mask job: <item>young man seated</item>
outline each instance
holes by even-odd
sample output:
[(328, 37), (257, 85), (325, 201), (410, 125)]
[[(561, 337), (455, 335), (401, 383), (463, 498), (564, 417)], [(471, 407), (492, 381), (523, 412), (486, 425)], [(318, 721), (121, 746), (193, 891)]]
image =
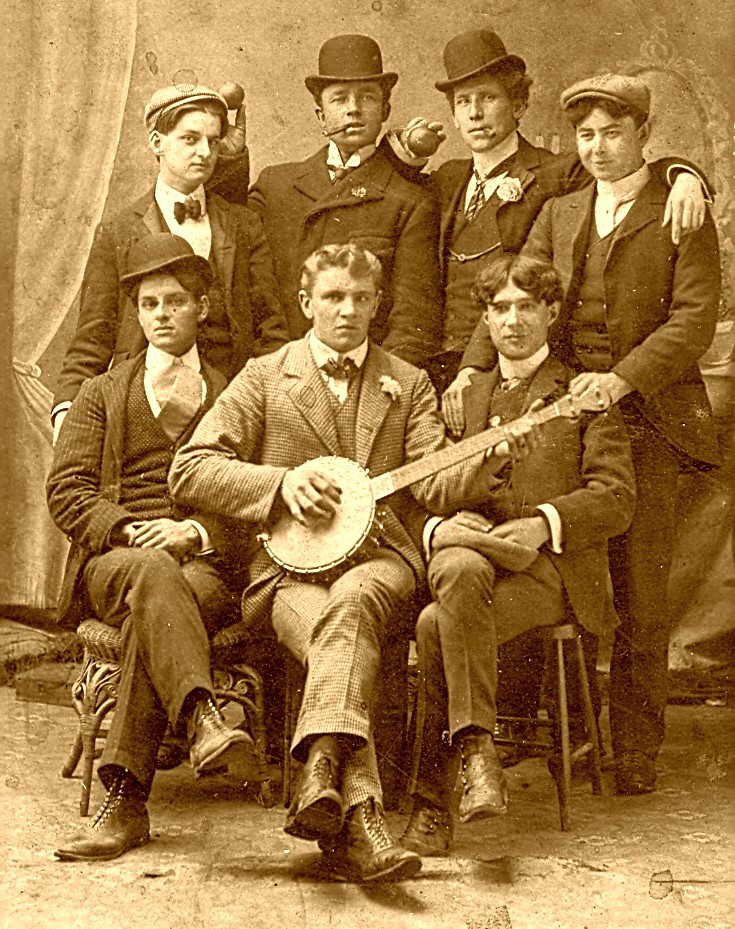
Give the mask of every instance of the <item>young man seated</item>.
[(149, 841), (149, 822), (145, 802), (151, 789), (158, 747), (167, 725), (186, 727), (192, 767), (198, 773), (233, 762), (253, 749), (248, 733), (227, 728), (214, 699), (209, 663), (209, 638), (237, 617), (240, 589), (234, 563), (228, 563), (221, 541), (225, 528), (210, 517), (194, 517), (174, 504), (168, 492), (167, 475), (173, 455), (226, 384), (224, 377), (200, 359), (196, 343), (198, 328), (206, 318), (212, 278), (210, 266), (184, 239), (166, 233), (150, 235), (133, 244), (123, 262), (121, 282), (138, 308), (138, 320), (148, 342), (147, 350), (104, 374), (85, 381), (62, 427), (48, 484), (48, 505), (56, 523), (72, 540), (59, 607), (59, 621), (73, 625), (92, 613), (123, 632), (122, 672), (117, 705), (98, 770), (108, 794), (94, 817), (54, 853), (62, 860), (109, 860)]
[[(313, 326), (309, 334), (272, 355), (250, 361), (203, 419), (189, 443), (178, 452), (171, 471), (171, 486), (178, 501), (268, 529), (286, 512), (304, 528), (303, 546), (313, 543), (311, 534), (329, 525), (352, 488), (342, 485), (315, 459), (335, 455), (352, 459), (375, 476), (419, 460), (447, 445), (428, 375), (371, 343), (367, 333), (380, 304), (381, 266), (376, 257), (355, 244), (332, 244), (320, 248), (305, 261), (301, 277), (300, 305)], [(424, 573), (421, 556), (403, 521), (409, 521), (419, 502), (438, 513), (451, 512), (485, 488), (484, 479), (495, 482), (490, 464), (479, 454), (470, 461), (425, 478), (380, 506), (378, 542), (336, 576), (315, 584), (283, 572), (262, 549), (252, 561), (248, 604), (259, 601), (261, 612), (249, 611), (249, 622), (265, 621), (268, 606), (277, 638), (307, 668), (304, 693), (291, 751), (304, 765), (286, 825), (288, 835), (319, 842), (327, 868), (336, 879), (395, 880), (411, 877), (421, 868), (419, 857), (394, 843), (385, 821), (372, 732), (374, 688), (387, 627), (400, 621)]]
[[(452, 838), (451, 801), (455, 786), (449, 776), (459, 754), (461, 783), (459, 818), (462, 823), (506, 812), (506, 782), (493, 739), (496, 721), (497, 647), (534, 628), (564, 622), (569, 607), (585, 630), (596, 635), (605, 629), (608, 594), (607, 539), (626, 530), (633, 513), (635, 494), (630, 447), (620, 415), (611, 412), (553, 419), (526, 436), (510, 441), (506, 457), (494, 457), (497, 481), (478, 506), (447, 519), (428, 520), (424, 543), (430, 555), (427, 574), (433, 601), (420, 614), (416, 635), (419, 665), (418, 726), (412, 786), (413, 812), (400, 844), (422, 855), (445, 854)], [(485, 320), (500, 361), (492, 371), (476, 374), (464, 392), (467, 437), (521, 416), (534, 406), (546, 406), (566, 394), (573, 373), (548, 352), (547, 333), (558, 314), (563, 294), (556, 271), (547, 264), (505, 253), (479, 274), (472, 293), (484, 307)]]

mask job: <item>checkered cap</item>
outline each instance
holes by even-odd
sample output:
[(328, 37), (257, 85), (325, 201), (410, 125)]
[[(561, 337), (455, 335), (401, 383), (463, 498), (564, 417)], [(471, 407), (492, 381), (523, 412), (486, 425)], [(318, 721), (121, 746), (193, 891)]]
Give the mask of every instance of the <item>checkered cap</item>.
[(632, 76), (606, 73), (576, 83), (562, 92), (560, 101), (563, 111), (583, 99), (600, 99), (614, 101), (634, 108), (647, 116), (650, 109), (650, 92), (648, 86), (640, 79)]
[(180, 84), (158, 89), (145, 108), (144, 115), (145, 124), (149, 132), (155, 129), (158, 121), (161, 116), (182, 105), (203, 101), (208, 101), (217, 105), (221, 106), (223, 118), (227, 120), (227, 103), (220, 94), (204, 86), (189, 84)]

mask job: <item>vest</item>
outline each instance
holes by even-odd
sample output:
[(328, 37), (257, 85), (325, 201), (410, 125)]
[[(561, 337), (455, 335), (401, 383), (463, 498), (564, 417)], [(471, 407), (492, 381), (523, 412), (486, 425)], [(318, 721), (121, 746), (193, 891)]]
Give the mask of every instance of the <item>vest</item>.
[(354, 460), (356, 456), (356, 426), (357, 414), (362, 378), (362, 368), (360, 372), (350, 383), (346, 400), (342, 405), (326, 384), (323, 385), (328, 395), (337, 433), (340, 449), (343, 456)]
[(471, 292), (477, 274), (502, 251), (502, 242), (497, 221), (497, 211), (501, 203), (495, 192), (469, 223), (465, 219), (463, 207), (464, 195), (460, 198), (460, 205), (454, 218), (451, 236), (451, 243), (446, 256), (445, 317), (442, 350), (464, 352), (484, 309), (474, 301)]
[(614, 231), (601, 239), (598, 233), (593, 215), (590, 222), (581, 281), (576, 304), (573, 308), (570, 323), (574, 366), (583, 370), (601, 372), (610, 371), (613, 366), (609, 336), (606, 324), (606, 298), (604, 284), (604, 270), (614, 237)]
[[(522, 382), (508, 390), (502, 390), (499, 382), (493, 393), (490, 404), (488, 428), (510, 422), (520, 417), (528, 394), (530, 382)], [(498, 476), (503, 478), (503, 483), (492, 490), (490, 495), (480, 508), (480, 512), (488, 518), (495, 521), (504, 521), (519, 515), (513, 484), (513, 464), (509, 461)]]
[(131, 383), (127, 401), (125, 437), (123, 447), (121, 478), (120, 503), (134, 515), (144, 519), (173, 516), (173, 501), (169, 493), (167, 479), (173, 456), (173, 445), (160, 427), (151, 409), (144, 388), (144, 368), (142, 365)]

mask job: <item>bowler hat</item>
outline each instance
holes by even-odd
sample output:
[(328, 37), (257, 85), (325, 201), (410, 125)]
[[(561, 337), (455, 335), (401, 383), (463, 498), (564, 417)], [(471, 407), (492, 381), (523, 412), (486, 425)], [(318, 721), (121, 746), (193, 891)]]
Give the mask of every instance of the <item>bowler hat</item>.
[(155, 92), (145, 108), (144, 115), (145, 124), (149, 131), (156, 129), (159, 118), (179, 106), (200, 102), (208, 102), (222, 109), (222, 116), (226, 123), (228, 108), (226, 101), (220, 94), (204, 86), (189, 84), (178, 84), (162, 88)]
[(576, 83), (562, 92), (560, 100), (562, 109), (566, 110), (577, 102), (586, 99), (599, 99), (613, 101), (633, 108), (648, 117), (650, 107), (650, 91), (647, 85), (640, 79), (632, 76), (606, 73), (592, 77)]
[(120, 278), (121, 283), (129, 294), (145, 276), (162, 271), (190, 270), (197, 273), (207, 289), (211, 288), (213, 281), (212, 269), (208, 261), (204, 258), (195, 254), (190, 244), (184, 238), (168, 233), (156, 233), (144, 237), (134, 242), (123, 257), (123, 272)]
[(447, 75), (447, 81), (437, 81), (434, 86), (442, 93), (450, 90), (457, 84), (487, 71), (510, 68), (524, 73), (526, 69), (525, 60), (515, 55), (509, 55), (501, 39), (496, 33), (489, 30), (480, 29), (465, 32), (452, 38), (445, 47), (443, 56)]
[(395, 72), (384, 72), (381, 51), (376, 41), (370, 37), (358, 34), (350, 34), (332, 37), (323, 44), (319, 53), (319, 74), (305, 77), (305, 86), (316, 98), (328, 84), (356, 81), (378, 81), (391, 91), (399, 78)]

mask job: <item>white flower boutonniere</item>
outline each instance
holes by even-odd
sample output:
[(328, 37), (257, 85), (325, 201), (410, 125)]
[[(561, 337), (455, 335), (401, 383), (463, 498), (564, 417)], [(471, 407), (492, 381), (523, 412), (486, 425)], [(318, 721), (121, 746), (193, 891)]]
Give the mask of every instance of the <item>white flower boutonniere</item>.
[(367, 190), (363, 185), (358, 187), (353, 187), (350, 191), (353, 197), (360, 199), (364, 199), (367, 194)]
[(379, 378), (379, 383), (382, 391), (388, 395), (392, 401), (398, 400), (401, 395), (401, 387), (399, 383), (388, 375), (384, 375)]
[(507, 202), (517, 202), (523, 197), (523, 191), (521, 183), (519, 179), (514, 177), (506, 177), (500, 183), (497, 188), (497, 194), (500, 200)]

